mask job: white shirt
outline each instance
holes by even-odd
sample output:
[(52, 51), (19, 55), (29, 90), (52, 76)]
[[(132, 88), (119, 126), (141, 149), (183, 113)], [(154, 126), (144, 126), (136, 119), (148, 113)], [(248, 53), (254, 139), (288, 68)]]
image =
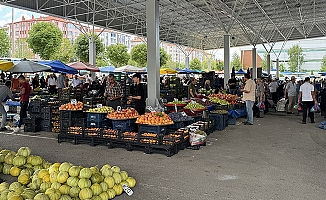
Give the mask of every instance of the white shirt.
[(78, 77), (77, 79), (73, 78), (72, 81), (72, 83), (73, 87), (77, 87), (81, 82), (81, 81)]
[(91, 77), (87, 77), (86, 79), (86, 83), (91, 84), (92, 82), (92, 78)]
[(53, 76), (53, 78), (50, 78), (52, 77), (48, 78), (48, 86), (51, 86), (56, 85), (56, 80)]
[(287, 82), (286, 89), (289, 97), (290, 96), (296, 96), (296, 85), (294, 82), (293, 84), (291, 80), (288, 84)]
[(277, 82), (272, 82), (269, 84), (270, 90), (271, 94), (272, 93), (276, 92), (278, 84)]
[(311, 92), (315, 91), (314, 90), (314, 86), (309, 83), (310, 82), (306, 82), (300, 86), (300, 92), (302, 92), (302, 101), (313, 101), (313, 96), (312, 98)]

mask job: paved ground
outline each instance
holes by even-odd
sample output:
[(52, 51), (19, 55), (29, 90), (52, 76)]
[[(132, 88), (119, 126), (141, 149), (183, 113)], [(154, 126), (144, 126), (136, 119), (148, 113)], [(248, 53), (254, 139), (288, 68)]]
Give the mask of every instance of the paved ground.
[(300, 125), (301, 117), (292, 115), (274, 113), (265, 116), (265, 118), (256, 120), (254, 126), (245, 126), (239, 123), (244, 119), (238, 120), (238, 125), (230, 126), (224, 131), (216, 132), (210, 135), (207, 146), (197, 151), (187, 149), (170, 158), (159, 154), (147, 155), (141, 152), (129, 152), (123, 149), (109, 149), (103, 146), (92, 147), (87, 145), (73, 145), (69, 143), (58, 144), (55, 138), (55, 134), (43, 133), (35, 137), (23, 135), (0, 133), (0, 147), (16, 150), (21, 146), (28, 146), (32, 148), (33, 153), (39, 155), (52, 162), (58, 162), (69, 161), (77, 165), (87, 166), (109, 164), (119, 166), (137, 179), (137, 185), (131, 198), (125, 195), (114, 198), (124, 200), (133, 199), (137, 200), (158, 199), (188, 200), (225, 199), (256, 199), (299, 200), (303, 199), (312, 200), (324, 200), (326, 196), (326, 154), (326, 131), (317, 128), (322, 118), (317, 119), (317, 124)]

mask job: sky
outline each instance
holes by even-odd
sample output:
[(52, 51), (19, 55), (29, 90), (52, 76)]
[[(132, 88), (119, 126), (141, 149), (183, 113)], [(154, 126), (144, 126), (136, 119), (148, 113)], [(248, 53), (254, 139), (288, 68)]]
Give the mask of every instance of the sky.
[[(0, 11), (1, 15), (0, 20), (0, 27), (2, 27), (7, 24), (12, 22), (12, 8), (7, 6), (0, 5)], [(24, 15), (25, 19), (31, 19), (33, 14), (36, 17), (42, 16), (39, 14), (15, 8), (14, 11), (14, 21), (20, 21)]]

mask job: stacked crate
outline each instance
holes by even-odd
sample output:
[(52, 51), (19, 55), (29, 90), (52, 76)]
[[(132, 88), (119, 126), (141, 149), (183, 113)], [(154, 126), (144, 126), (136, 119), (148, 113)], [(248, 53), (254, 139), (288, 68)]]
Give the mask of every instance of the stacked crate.
[(41, 131), (41, 123), (42, 119), (41, 108), (41, 101), (39, 100), (34, 100), (36, 101), (31, 101), (29, 104), (28, 110), (30, 117), (31, 118), (27, 118), (23, 119), (24, 127), (24, 131), (27, 132), (36, 132)]
[(60, 113), (59, 108), (60, 106), (59, 101), (51, 101), (53, 102), (48, 102), (48, 104), (51, 108), (51, 111), (49, 115), (45, 114), (47, 120), (48, 116), (49, 116), (51, 121), (50, 120), (51, 126), (51, 131), (55, 133), (60, 133)]
[(83, 110), (86, 111), (92, 108), (96, 108), (98, 104), (100, 104), (105, 105), (105, 101), (104, 97), (83, 97)]
[(52, 111), (51, 106), (47, 105), (48, 106), (42, 106), (41, 109), (41, 115), (42, 119), (41, 124), (41, 129), (42, 131), (51, 132), (52, 130), (51, 122), (52, 116)]
[(87, 92), (87, 90), (86, 89), (78, 88), (64, 88), (60, 90), (59, 91), (59, 98), (60, 104), (70, 103), (71, 99), (76, 99), (78, 101), (82, 101), (84, 96), (86, 96)]

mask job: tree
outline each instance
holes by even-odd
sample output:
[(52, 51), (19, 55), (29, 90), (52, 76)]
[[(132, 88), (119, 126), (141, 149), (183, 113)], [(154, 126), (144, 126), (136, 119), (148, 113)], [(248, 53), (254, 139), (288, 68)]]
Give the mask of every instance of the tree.
[(53, 54), (50, 57), (51, 60), (59, 60), (65, 63), (72, 62), (75, 56), (75, 50), (73, 45), (69, 39), (65, 38), (62, 41), (62, 42), (59, 49)]
[(106, 57), (104, 52), (96, 56), (96, 66), (99, 67), (103, 67), (107, 66), (111, 64)]
[(130, 55), (128, 54), (128, 50), (126, 46), (122, 44), (112, 44), (106, 48), (105, 56), (106, 55), (112, 65), (117, 68), (122, 66), (127, 65), (130, 58)]
[(241, 60), (240, 62), (240, 57), (236, 52), (232, 55), (231, 68), (232, 68), (234, 67), (236, 71), (240, 70), (242, 67)]
[(190, 69), (195, 70), (201, 70), (202, 68), (200, 60), (198, 58), (194, 58), (190, 63), (189, 65)]
[(293, 45), (288, 51), (289, 60), (288, 61), (289, 67), (289, 71), (294, 72), (298, 71), (300, 66), (303, 64), (304, 60), (304, 56), (302, 52), (303, 52), (302, 48), (297, 44), (298, 45)]
[[(80, 61), (88, 63), (89, 61), (89, 38), (93, 37), (92, 36), (89, 32), (87, 37), (85, 34), (83, 34), (79, 35), (76, 39), (74, 45), (76, 55)], [(100, 38), (95, 35), (93, 36), (97, 39), (95, 39), (96, 49), (96, 55), (98, 55), (103, 52), (104, 52), (104, 46)]]
[(27, 39), (28, 44), (31, 49), (32, 49), (33, 53), (38, 54), (42, 59), (49, 60), (52, 54), (53, 55), (60, 47), (62, 42), (63, 36), (63, 34), (58, 27), (54, 24), (50, 22), (36, 22), (38, 23), (34, 24), (29, 32), (29, 36)]
[(1, 57), (5, 57), (9, 56), (10, 52), (10, 49), (11, 45), (9, 36), (7, 32), (4, 28), (0, 28), (0, 55)]
[(26, 39), (20, 38), (15, 41), (15, 46), (14, 57), (19, 58), (23, 58), (30, 59), (34, 58), (35, 55), (34, 54), (28, 47), (28, 42), (27, 44)]
[[(137, 63), (139, 67), (146, 67), (147, 63), (147, 45), (145, 44), (137, 44), (131, 51), (131, 59)], [(168, 60), (168, 55), (163, 48), (160, 48), (160, 67), (165, 66)]]
[[(264, 58), (261, 63), (261, 67), (263, 71), (266, 71), (267, 69), (267, 57), (268, 53), (265, 53), (264, 56)], [(272, 70), (273, 67), (273, 63), (271, 59), (270, 61), (270, 67)]]
[(321, 66), (321, 70), (319, 71), (323, 72), (326, 72), (326, 55), (324, 55), (322, 61)]
[(220, 60), (217, 60), (213, 66), (212, 64), (212, 69), (215, 70), (223, 71), (224, 69), (224, 62)]
[(279, 67), (279, 71), (282, 72), (286, 71), (284, 64), (280, 64)]

